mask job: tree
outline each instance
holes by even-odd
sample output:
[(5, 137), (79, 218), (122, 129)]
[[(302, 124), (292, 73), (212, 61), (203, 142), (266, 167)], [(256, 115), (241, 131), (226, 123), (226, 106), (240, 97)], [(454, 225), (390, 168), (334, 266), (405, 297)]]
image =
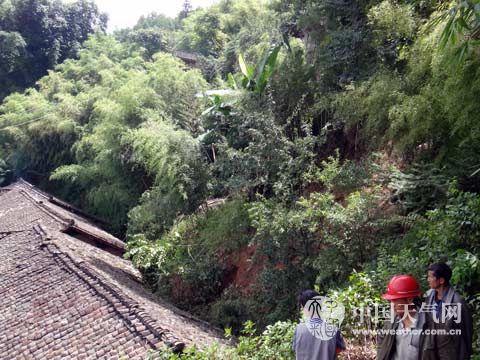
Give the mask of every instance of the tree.
[(179, 20), (181, 20), (189, 16), (193, 8), (190, 0), (184, 0), (182, 7), (182, 9), (179, 14), (178, 17)]
[(195, 51), (200, 53), (205, 56), (212, 55), (217, 57), (223, 46), (224, 37), (220, 27), (220, 17), (218, 13), (206, 12), (197, 17), (194, 27), (194, 32), (195, 34), (193, 46)]
[(451, 7), (444, 6), (443, 10), (438, 17), (434, 18), (431, 23), (433, 26), (444, 21), (444, 25), (440, 39), (440, 48), (445, 49), (449, 44), (456, 47), (452, 59), (458, 63), (462, 63), (473, 48), (478, 48), (480, 37), (480, 5), (478, 1), (474, 0), (460, 1), (456, 0)]
[(139, 46), (145, 49), (147, 58), (151, 59), (155, 53), (167, 50), (167, 43), (164, 32), (158, 28), (151, 28), (143, 29), (139, 28), (141, 29), (131, 31), (125, 36), (125, 41)]
[(137, 23), (133, 28), (134, 30), (143, 29), (154, 28), (158, 28), (164, 30), (168, 30), (173, 31), (178, 25), (178, 21), (165, 15), (161, 14), (157, 14), (155, 11), (145, 16), (142, 15), (139, 19)]
[(106, 14), (101, 14), (93, 1), (81, 0), (67, 4), (51, 0), (14, 0), (0, 3), (0, 44), (2, 63), (0, 70), (0, 78), (3, 84), (0, 91), (0, 100), (13, 91), (19, 91), (31, 86), (50, 69), (62, 62), (67, 58), (76, 56), (81, 45), (95, 30), (105, 31), (107, 19)]
[[(191, 191), (187, 189), (188, 179), (201, 174), (201, 164), (192, 170), (179, 160), (164, 168), (160, 167), (160, 155), (171, 154), (172, 160), (190, 142), (194, 143), (192, 135), (196, 128), (202, 102), (195, 95), (204, 89), (205, 82), (197, 70), (186, 70), (182, 62), (167, 54), (157, 54), (152, 61), (146, 61), (129, 44), (121, 44), (110, 36), (97, 34), (86, 42), (78, 60), (67, 60), (38, 82), (38, 90), (30, 89), (24, 94), (13, 94), (7, 97), (0, 109), (0, 155), (11, 162), (18, 174), (43, 185), (57, 184), (53, 190), (75, 204), (110, 221), (112, 231), (118, 234), (125, 230), (128, 211), (135, 206), (142, 193), (156, 183), (155, 178), (159, 176), (158, 187), (160, 194), (171, 194), (170, 215), (189, 209), (183, 196), (190, 193), (188, 205), (194, 207), (193, 196), (202, 197), (203, 191)], [(201, 159), (201, 154), (192, 144), (181, 159)], [(179, 133), (176, 143), (167, 139)], [(158, 144), (161, 136), (165, 137), (163, 148)], [(157, 154), (154, 150), (166, 148), (165, 152)], [(164, 219), (167, 223), (173, 219)]]

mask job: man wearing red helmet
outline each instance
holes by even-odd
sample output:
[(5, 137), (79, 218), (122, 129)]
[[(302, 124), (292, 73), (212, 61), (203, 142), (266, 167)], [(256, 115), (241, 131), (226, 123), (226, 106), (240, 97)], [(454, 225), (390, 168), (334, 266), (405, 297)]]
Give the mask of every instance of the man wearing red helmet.
[(381, 296), (391, 302), (394, 318), (386, 321), (383, 330), (379, 333), (378, 342), (377, 359), (382, 360), (417, 360), (421, 358), (421, 351), (423, 338), (420, 333), (425, 321), (421, 321), (418, 313), (421, 305), (420, 297), (421, 293), (420, 287), (418, 281), (413, 277), (409, 275), (396, 275), (389, 282), (386, 293)]

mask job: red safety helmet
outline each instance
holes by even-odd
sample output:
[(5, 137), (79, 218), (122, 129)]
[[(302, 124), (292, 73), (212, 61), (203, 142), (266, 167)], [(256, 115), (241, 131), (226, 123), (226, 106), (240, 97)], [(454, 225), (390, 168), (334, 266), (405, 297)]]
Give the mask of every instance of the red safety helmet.
[(388, 284), (386, 293), (382, 295), (382, 298), (388, 300), (392, 300), (404, 298), (416, 297), (421, 295), (421, 292), (419, 284), (416, 279), (412, 276), (408, 275), (395, 275)]

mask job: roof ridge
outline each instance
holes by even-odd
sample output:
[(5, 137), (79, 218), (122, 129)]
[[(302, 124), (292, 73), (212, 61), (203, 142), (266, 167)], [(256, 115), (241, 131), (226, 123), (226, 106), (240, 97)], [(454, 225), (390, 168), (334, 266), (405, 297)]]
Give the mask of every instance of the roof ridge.
[(90, 287), (99, 296), (105, 299), (114, 308), (117, 313), (125, 322), (128, 328), (139, 335), (154, 349), (158, 349), (161, 343), (165, 344), (176, 352), (182, 351), (185, 346), (183, 342), (177, 339), (170, 331), (159, 326), (154, 319), (149, 316), (144, 308), (137, 302), (124, 293), (115, 285), (110, 283), (100, 274), (95, 271), (85, 261), (77, 261), (69, 254), (63, 251), (55, 244), (41, 225), (35, 225), (34, 230), (42, 241), (41, 248), (51, 254), (56, 262), (61, 264), (62, 267), (73, 273)]
[(42, 190), (36, 186), (30, 183), (22, 178), (20, 178), (16, 181), (27, 187), (41, 196), (45, 198), (50, 202), (58, 206), (63, 208), (68, 211), (85, 218), (91, 221), (99, 223), (105, 225), (107, 224), (106, 220), (100, 218), (74, 206), (73, 205)]
[(16, 233), (21, 233), (26, 231), (30, 231), (30, 228), (26, 229), (16, 230), (0, 231), (0, 234), (5, 234), (10, 235)]
[(64, 226), (66, 230), (73, 219), (71, 219), (67, 218), (62, 215), (55, 212), (51, 209), (47, 209), (43, 202), (36, 199), (25, 190), (20, 188), (18, 192), (25, 197), (36, 207)]
[[(44, 212), (65, 227), (62, 231), (67, 231), (68, 229), (72, 229), (86, 234), (97, 240), (122, 251), (125, 251), (125, 247), (124, 243), (120, 240), (111, 235), (113, 239), (108, 239), (107, 237), (97, 234), (95, 234), (82, 227), (77, 225), (75, 219), (67, 217), (43, 203), (43, 201), (36, 199), (24, 189), (20, 188), (18, 191), (29, 200), (33, 203), (32, 204)], [(94, 227), (94, 225), (89, 225)], [(98, 230), (105, 231), (100, 229)]]

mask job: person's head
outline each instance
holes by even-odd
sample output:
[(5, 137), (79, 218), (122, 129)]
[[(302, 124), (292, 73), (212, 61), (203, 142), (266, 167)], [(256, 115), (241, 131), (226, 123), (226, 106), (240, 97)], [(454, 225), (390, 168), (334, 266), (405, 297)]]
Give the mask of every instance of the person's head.
[(417, 307), (416, 302), (414, 297), (409, 297), (411, 298), (403, 298), (395, 299), (391, 300), (391, 305), (393, 308), (394, 313), (398, 316), (402, 318), (407, 310), (411, 311)]
[(449, 286), (451, 277), (452, 275), (452, 271), (450, 267), (445, 263), (437, 263), (429, 266), (427, 272), (427, 281), (431, 289), (438, 289), (447, 286)]
[(312, 317), (312, 310), (313, 310), (310, 306), (307, 308), (305, 307), (308, 302), (318, 296), (320, 296), (320, 294), (313, 290), (306, 290), (302, 292), (301, 292), (298, 297), (298, 304), (300, 308), (302, 311), (303, 316), (308, 317), (306, 318)]
[(314, 297), (319, 296), (319, 295), (320, 294), (313, 290), (306, 290), (302, 292), (301, 292), (298, 297), (298, 303), (299, 307), (303, 308), (310, 299), (311, 301)]
[(393, 307), (395, 314), (402, 317), (407, 309), (411, 310), (417, 307), (418, 299), (421, 294), (421, 290), (418, 281), (413, 276), (407, 275), (396, 275), (388, 282), (387, 291), (381, 297), (390, 301)]

